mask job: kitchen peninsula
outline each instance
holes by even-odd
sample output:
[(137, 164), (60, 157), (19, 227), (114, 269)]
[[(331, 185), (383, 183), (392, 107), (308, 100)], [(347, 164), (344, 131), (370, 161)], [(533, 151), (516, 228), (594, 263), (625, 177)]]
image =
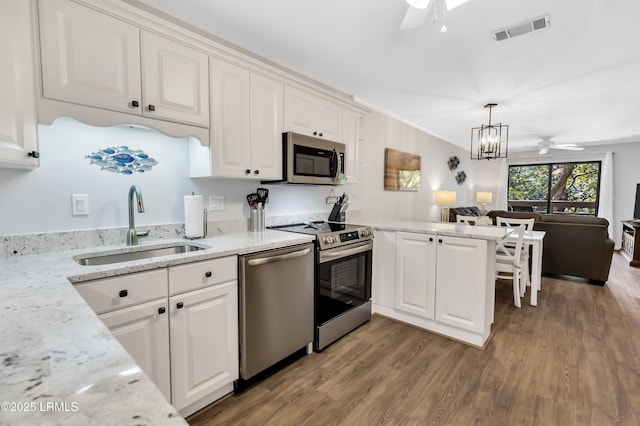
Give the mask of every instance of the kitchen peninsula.
[(464, 224), (399, 221), (368, 221), (375, 230), (374, 248), (373, 297), (373, 312), (452, 338), (477, 347), (485, 347), (491, 335), (491, 327), (494, 317), (495, 262), (496, 242), (505, 238), (512, 231), (506, 228), (475, 226)]

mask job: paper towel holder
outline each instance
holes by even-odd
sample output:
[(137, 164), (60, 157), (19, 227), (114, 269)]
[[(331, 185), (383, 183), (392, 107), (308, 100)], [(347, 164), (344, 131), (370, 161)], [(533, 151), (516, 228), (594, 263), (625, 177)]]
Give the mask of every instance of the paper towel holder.
[(203, 210), (203, 228), (204, 230), (203, 234), (205, 235), (198, 237), (187, 237), (185, 236), (186, 239), (192, 240), (206, 238), (208, 233), (208, 221), (207, 216), (208, 212), (206, 208), (204, 209)]

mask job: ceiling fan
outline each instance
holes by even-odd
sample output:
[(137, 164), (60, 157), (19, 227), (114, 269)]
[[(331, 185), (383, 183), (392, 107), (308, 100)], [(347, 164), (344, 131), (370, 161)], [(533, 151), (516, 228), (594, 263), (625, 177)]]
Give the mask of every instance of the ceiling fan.
[[(430, 7), (433, 3), (433, 13), (432, 22), (436, 22), (438, 20), (437, 11), (437, 0), (406, 0), (409, 6), (400, 26), (401, 31), (415, 28), (421, 25), (428, 15)], [(445, 10), (443, 12), (449, 11), (467, 2), (469, 0), (443, 0), (446, 6)], [(444, 24), (440, 32), (446, 32), (446, 27)]]
[(541, 142), (537, 145), (537, 149), (539, 149), (539, 155), (543, 155), (547, 153), (551, 149), (565, 150), (580, 151), (584, 150), (584, 147), (581, 147), (575, 144), (557, 144), (550, 139), (552, 138), (543, 138)]

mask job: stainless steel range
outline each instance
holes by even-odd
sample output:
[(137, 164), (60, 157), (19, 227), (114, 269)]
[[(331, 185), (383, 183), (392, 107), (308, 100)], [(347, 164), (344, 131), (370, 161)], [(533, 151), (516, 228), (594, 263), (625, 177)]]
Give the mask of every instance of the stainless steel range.
[(371, 227), (331, 222), (306, 222), (301, 224), (278, 226), (270, 228), (284, 231), (316, 235), (314, 310), (315, 331), (314, 338), (314, 351), (321, 351), (327, 346), (367, 321), (371, 318), (371, 291), (373, 232)]

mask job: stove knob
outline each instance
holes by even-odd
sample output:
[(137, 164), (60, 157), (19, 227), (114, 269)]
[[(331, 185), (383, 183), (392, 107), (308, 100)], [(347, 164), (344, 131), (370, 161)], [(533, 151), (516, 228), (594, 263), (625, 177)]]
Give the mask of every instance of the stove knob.
[(324, 238), (324, 242), (327, 244), (331, 244), (334, 243), (334, 239), (333, 236), (327, 236)]

